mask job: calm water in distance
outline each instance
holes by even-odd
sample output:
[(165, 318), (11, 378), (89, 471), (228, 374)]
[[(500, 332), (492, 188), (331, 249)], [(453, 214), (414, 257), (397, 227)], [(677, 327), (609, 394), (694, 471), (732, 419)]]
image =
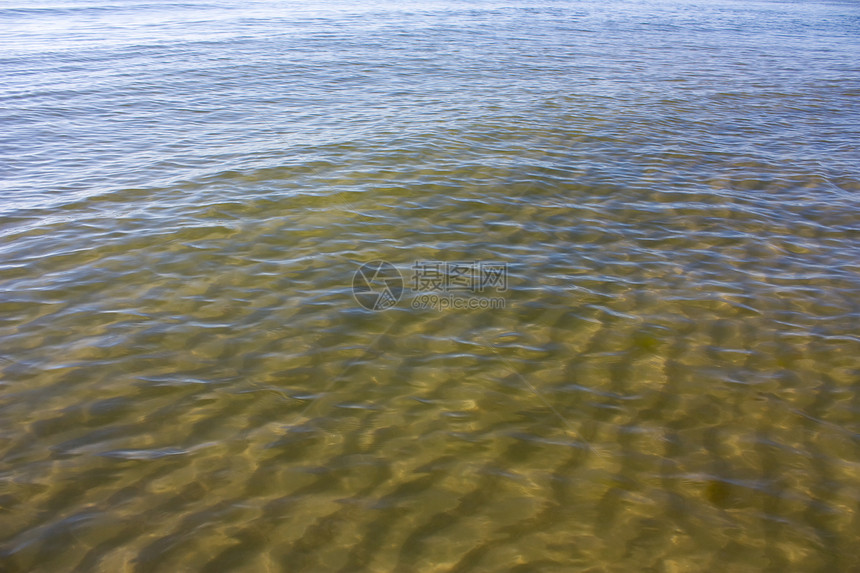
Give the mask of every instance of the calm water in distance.
[[(847, 1), (617, 0), (511, 0), (370, 2), (1, 0), (0, 22), (0, 571), (9, 572), (443, 572), (787, 572), (860, 571), (860, 3)], [(418, 289), (416, 263), (506, 264), (506, 283), (452, 292)], [(353, 297), (353, 277), (362, 263), (387, 260), (395, 274), (368, 278), (367, 291)], [(388, 310), (366, 311), (358, 302), (387, 293), (401, 296)], [(457, 299), (476, 308), (441, 308)]]

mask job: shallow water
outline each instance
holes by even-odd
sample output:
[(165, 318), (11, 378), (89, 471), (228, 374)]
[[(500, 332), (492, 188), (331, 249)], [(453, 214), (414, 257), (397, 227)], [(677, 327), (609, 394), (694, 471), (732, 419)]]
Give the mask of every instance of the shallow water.
[[(860, 142), (860, 7), (854, 2), (667, 2), (441, 1), (325, 5), (253, 1), (0, 2), (0, 198), (0, 571), (846, 571), (860, 569), (860, 275), (858, 146)], [(418, 290), (422, 263), (505, 264), (504, 283), (458, 291)], [(388, 310), (365, 310), (353, 293), (354, 275), (363, 263), (389, 261), (404, 280), (399, 300)], [(503, 308), (438, 308), (453, 300), (501, 301)]]

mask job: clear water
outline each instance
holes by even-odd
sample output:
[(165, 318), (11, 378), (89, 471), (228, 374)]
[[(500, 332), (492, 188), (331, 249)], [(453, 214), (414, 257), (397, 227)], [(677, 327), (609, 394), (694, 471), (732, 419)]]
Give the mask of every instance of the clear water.
[[(0, 17), (0, 571), (518, 571), (848, 571), (860, 569), (860, 174), (860, 6), (856, 2), (500, 0), (325, 4), (292, 2), (2, 1)], [(506, 263), (504, 308), (412, 308), (420, 296), (408, 283), (415, 261)], [(406, 280), (402, 298), (388, 311), (366, 311), (352, 295), (354, 272), (374, 259), (390, 262)]]

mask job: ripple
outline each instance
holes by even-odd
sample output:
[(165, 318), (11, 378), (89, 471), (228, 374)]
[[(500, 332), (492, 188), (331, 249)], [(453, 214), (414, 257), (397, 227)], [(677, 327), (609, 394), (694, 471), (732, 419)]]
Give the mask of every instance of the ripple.
[[(0, 151), (4, 158), (0, 212), (0, 411), (8, 422), (0, 432), (0, 559), (3, 571), (288, 569), (294, 571), (664, 569), (855, 569), (860, 361), (856, 143), (858, 137), (856, 9), (848, 4), (816, 2), (745, 6), (725, 2), (633, 5), (482, 2), (468, 7), (442, 0), (417, 6), (387, 3), (369, 6), (213, 2), (7, 5), (0, 12), (13, 31), (4, 38)], [(507, 289), (439, 294), (499, 297), (504, 308), (413, 309), (414, 262), (505, 262)], [(406, 290), (397, 305), (381, 313), (364, 310), (351, 295), (353, 273), (368, 260), (387, 260), (401, 272)]]

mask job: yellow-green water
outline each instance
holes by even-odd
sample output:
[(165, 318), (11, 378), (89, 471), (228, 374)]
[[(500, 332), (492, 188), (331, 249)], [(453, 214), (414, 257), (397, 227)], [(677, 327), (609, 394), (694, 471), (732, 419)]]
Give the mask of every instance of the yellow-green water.
[[(450, 2), (317, 6), (269, 2), (168, 4), (88, 1), (2, 4), (0, 237), (0, 571), (397, 571), (692, 571), (854, 571), (860, 569), (860, 260), (857, 174), (860, 116), (860, 8), (850, 2)], [(503, 309), (420, 309), (409, 279), (420, 261), (506, 263), (507, 289), (479, 293), (503, 300)], [(354, 272), (375, 259), (392, 263), (406, 281), (401, 300), (387, 311), (366, 311), (353, 296)]]

